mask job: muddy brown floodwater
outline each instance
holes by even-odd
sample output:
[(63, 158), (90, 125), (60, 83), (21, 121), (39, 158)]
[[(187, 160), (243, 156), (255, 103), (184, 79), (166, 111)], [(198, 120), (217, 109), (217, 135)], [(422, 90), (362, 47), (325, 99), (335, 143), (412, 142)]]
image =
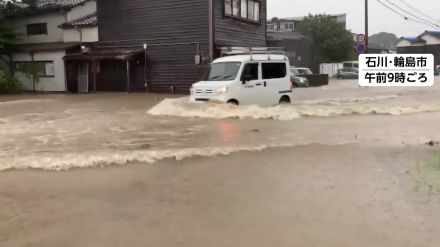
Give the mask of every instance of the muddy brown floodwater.
[(435, 145), (440, 139), (440, 85), (436, 85), (432, 88), (359, 88), (354, 81), (333, 81), (325, 88), (297, 89), (293, 105), (271, 107), (189, 104), (186, 98), (176, 96), (137, 94), (53, 95), (0, 96), (0, 246), (199, 246), (440, 246), (440, 198), (437, 177), (440, 171), (439, 147)]

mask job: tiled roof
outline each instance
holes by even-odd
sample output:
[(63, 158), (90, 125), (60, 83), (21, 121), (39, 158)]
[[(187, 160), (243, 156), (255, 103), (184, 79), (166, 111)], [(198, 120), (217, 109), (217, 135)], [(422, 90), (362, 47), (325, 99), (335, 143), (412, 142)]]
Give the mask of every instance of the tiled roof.
[[(303, 16), (301, 17), (293, 17), (281, 18), (277, 18), (279, 22), (288, 21), (296, 21), (298, 22), (305, 21), (303, 20), (309, 16)], [(343, 17), (347, 15), (348, 14), (328, 14), (330, 15), (325, 15), (334, 18), (339, 17)], [(268, 20), (267, 23), (272, 23), (275, 21), (271, 20)]]
[(308, 39), (307, 37), (303, 35), (298, 32), (287, 31), (285, 32), (275, 32), (269, 31), (268, 30), (267, 35), (268, 40), (281, 40), (288, 39), (293, 40)]
[[(53, 10), (64, 9), (68, 9), (84, 3), (90, 0), (37, 0), (36, 3), (36, 9), (32, 10), (33, 12), (31, 13), (36, 13)], [(18, 2), (14, 4), (16, 4), (21, 7), (24, 8), (28, 7), (28, 5), (21, 2)]]
[(425, 43), (426, 41), (422, 39), (421, 39), (418, 37), (403, 37), (400, 39), (403, 39), (411, 42), (412, 43)]
[(73, 43), (67, 43), (57, 42), (55, 43), (43, 43), (25, 44), (15, 45), (10, 49), (14, 52), (22, 52), (29, 53), (41, 51), (49, 51), (64, 50), (73, 48), (78, 47), (79, 49), (80, 43), (76, 43), (72, 42)]
[(96, 13), (95, 14), (84, 17), (78, 20), (73, 21), (65, 23), (59, 26), (62, 28), (70, 28), (79, 27), (96, 26), (98, 23), (98, 19)]
[(39, 8), (70, 8), (81, 4), (88, 1), (89, 0), (39, 0), (37, 4)]
[(427, 33), (440, 38), (440, 31), (426, 31), (426, 33)]

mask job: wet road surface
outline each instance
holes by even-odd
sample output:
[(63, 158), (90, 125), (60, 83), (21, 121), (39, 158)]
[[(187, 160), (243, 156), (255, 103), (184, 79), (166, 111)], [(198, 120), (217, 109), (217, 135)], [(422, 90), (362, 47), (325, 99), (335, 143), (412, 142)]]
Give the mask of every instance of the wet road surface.
[(440, 228), (439, 198), (416, 170), (420, 162), (434, 155), (438, 148), (425, 146), (428, 141), (440, 139), (440, 87), (416, 89), (384, 89), (360, 88), (352, 81), (333, 81), (329, 87), (297, 90), (294, 105), (265, 108), (254, 106), (194, 105), (181, 98), (164, 99), (164, 95), (128, 94), (12, 96), (0, 97), (0, 220), (0, 245), (9, 246), (229, 246), (434, 246), (440, 243), (436, 233)]

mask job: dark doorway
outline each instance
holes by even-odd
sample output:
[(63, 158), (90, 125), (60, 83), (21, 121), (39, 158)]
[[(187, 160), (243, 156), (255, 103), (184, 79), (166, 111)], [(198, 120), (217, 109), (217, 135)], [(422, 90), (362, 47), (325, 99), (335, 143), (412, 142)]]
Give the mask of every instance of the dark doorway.
[(127, 62), (118, 60), (101, 60), (100, 65), (100, 72), (98, 76), (99, 78), (97, 82), (97, 91), (111, 91), (120, 92), (127, 91)]
[(66, 67), (66, 75), (67, 91), (70, 93), (78, 93), (78, 77), (79, 65), (78, 61), (65, 61)]

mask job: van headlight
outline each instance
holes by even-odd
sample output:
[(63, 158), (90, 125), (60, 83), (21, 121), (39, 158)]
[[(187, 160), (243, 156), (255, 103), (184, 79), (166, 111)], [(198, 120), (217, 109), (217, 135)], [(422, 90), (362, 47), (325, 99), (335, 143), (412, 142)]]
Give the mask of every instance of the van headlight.
[(228, 92), (228, 88), (227, 86), (223, 86), (225, 87), (217, 88), (215, 89), (214, 92), (216, 95), (220, 95), (225, 94)]

